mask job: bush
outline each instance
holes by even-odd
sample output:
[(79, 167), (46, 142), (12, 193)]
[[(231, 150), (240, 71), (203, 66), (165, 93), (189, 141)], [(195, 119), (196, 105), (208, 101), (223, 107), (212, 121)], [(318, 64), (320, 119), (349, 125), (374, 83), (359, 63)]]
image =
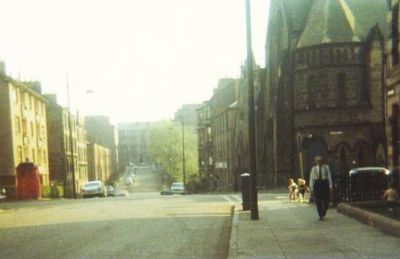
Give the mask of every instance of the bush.
[(109, 185), (113, 187), (114, 189), (116, 187), (116, 183), (112, 180), (108, 180), (104, 183), (107, 185)]
[(67, 185), (63, 191), (64, 197), (67, 198), (73, 198), (73, 191), (72, 187)]
[(62, 198), (64, 195), (64, 188), (61, 186), (52, 186), (51, 189), (51, 197), (54, 198)]
[(51, 187), (49, 186), (42, 186), (41, 189), (42, 198), (50, 198), (51, 196)]

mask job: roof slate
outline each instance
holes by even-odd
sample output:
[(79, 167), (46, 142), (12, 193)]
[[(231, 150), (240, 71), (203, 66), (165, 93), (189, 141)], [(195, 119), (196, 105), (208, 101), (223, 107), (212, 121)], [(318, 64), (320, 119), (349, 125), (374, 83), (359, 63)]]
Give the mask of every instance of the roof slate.
[(347, 42), (361, 42), (365, 40), (369, 32), (374, 25), (378, 24), (381, 30), (385, 33), (386, 29), (385, 16), (388, 9), (386, 0), (316, 0), (309, 13), (305, 27), (297, 45), (297, 48), (307, 47), (324, 43)]

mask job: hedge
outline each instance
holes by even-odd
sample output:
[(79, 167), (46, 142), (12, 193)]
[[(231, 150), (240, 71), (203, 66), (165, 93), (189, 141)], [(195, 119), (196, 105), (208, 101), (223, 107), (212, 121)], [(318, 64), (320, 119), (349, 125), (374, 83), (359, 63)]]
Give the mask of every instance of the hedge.
[(46, 185), (45, 185), (41, 187), (42, 198), (50, 198), (51, 196), (51, 187)]
[(54, 198), (62, 198), (64, 195), (64, 188), (61, 186), (52, 186), (51, 189), (51, 197)]

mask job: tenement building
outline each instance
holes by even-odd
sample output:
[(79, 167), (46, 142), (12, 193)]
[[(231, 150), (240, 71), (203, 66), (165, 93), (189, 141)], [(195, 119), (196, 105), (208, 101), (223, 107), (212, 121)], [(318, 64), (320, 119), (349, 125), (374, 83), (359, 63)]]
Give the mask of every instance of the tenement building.
[(57, 104), (56, 95), (45, 95), (48, 100), (47, 113), (48, 136), (49, 148), (49, 158), (50, 180), (54, 183), (62, 184), (65, 188), (65, 196), (72, 196), (73, 186), (73, 179), (75, 179), (75, 190), (79, 193), (81, 187), (88, 179), (87, 148), (86, 134), (83, 117), (78, 114), (75, 116), (71, 114), (68, 109)]
[(390, 9), (387, 14), (387, 19), (388, 37), (385, 45), (386, 47), (386, 97), (387, 103), (386, 112), (387, 110), (386, 119), (387, 117), (386, 124), (387, 148), (388, 162), (389, 169), (394, 170), (397, 178), (397, 184), (400, 184), (398, 177), (400, 160), (399, 147), (400, 133), (399, 129), (400, 125), (400, 114), (399, 110), (400, 100), (400, 62), (399, 58), (400, 54), (399, 49), (399, 6), (399, 0), (393, 0), (391, 3)]
[(151, 122), (127, 122), (125, 123), (120, 123), (117, 125), (118, 129), (118, 148), (119, 156), (120, 170), (122, 170), (131, 163), (138, 165), (151, 163), (148, 148), (148, 132), (152, 124)]
[(234, 140), (233, 142), (236, 111), (236, 104), (239, 84), (239, 80), (227, 78), (225, 79), (220, 79), (217, 87), (214, 91), (213, 95), (210, 100), (211, 122), (211, 128), (214, 166), (213, 171), (213, 183), (218, 190), (232, 190), (234, 186), (234, 182), (233, 165), (232, 161), (233, 157), (233, 148)]
[(203, 181), (207, 183), (208, 189), (212, 190), (214, 186), (211, 186), (213, 175), (213, 145), (211, 125), (211, 116), (210, 101), (205, 101), (197, 110), (197, 123), (198, 145), (199, 167), (200, 178), (201, 177)]
[(105, 182), (111, 179), (112, 170), (111, 172), (112, 159), (112, 154), (111, 150), (105, 147), (95, 143), (89, 143), (87, 146), (88, 173), (88, 181), (92, 181), (99, 180)]
[(33, 163), (38, 166), (40, 177), (40, 183), (43, 185), (49, 185), (48, 148), (46, 117), (46, 100), (41, 95), (41, 88), (39, 82), (31, 83), (23, 83), (6, 76), (4, 71), (0, 71), (0, 141), (1, 145), (0, 152), (0, 186), (6, 188), (8, 193), (11, 197), (15, 196), (16, 178), (16, 167), (22, 162), (28, 161)]
[(271, 4), (266, 51), (266, 87), (264, 107), (266, 126), (265, 131), (268, 159), (272, 158), (268, 171), (270, 184), (285, 183), (289, 177), (303, 177), (308, 180), (310, 168), (316, 155), (322, 155), (333, 170), (336, 178), (348, 172), (349, 168), (368, 165), (385, 165), (385, 150), (384, 67), (384, 36), (386, 32), (385, 16), (388, 10), (388, 2), (371, 0), (322, 0), (314, 1), (272, 0)]
[[(241, 77), (237, 81), (237, 101), (231, 106), (236, 108), (234, 115), (232, 150), (233, 153), (232, 162), (233, 190), (240, 190), (240, 175), (246, 173), (251, 173), (249, 170), (249, 161), (250, 157), (249, 150), (249, 133), (248, 129), (249, 121), (248, 79), (249, 73), (244, 65), (242, 68)], [(253, 79), (254, 97), (254, 102), (256, 139), (257, 183), (258, 186), (265, 186), (266, 184), (267, 166), (271, 159), (268, 157), (267, 150), (267, 145), (264, 128), (265, 128), (265, 118), (263, 102), (264, 102), (265, 80), (265, 71), (266, 70), (253, 63), (253, 71), (252, 75)]]
[(85, 128), (87, 132), (87, 138), (90, 143), (95, 143), (105, 147), (110, 150), (111, 162), (110, 167), (111, 165), (111, 172), (113, 177), (116, 178), (119, 172), (118, 163), (118, 150), (117, 133), (114, 125), (110, 123), (110, 119), (106, 116), (99, 115), (97, 116), (85, 116), (84, 120)]
[(175, 116), (174, 120), (177, 122), (182, 123), (186, 126), (192, 126), (194, 130), (196, 129), (197, 125), (197, 110), (200, 106), (200, 104), (183, 104), (179, 110), (175, 112)]

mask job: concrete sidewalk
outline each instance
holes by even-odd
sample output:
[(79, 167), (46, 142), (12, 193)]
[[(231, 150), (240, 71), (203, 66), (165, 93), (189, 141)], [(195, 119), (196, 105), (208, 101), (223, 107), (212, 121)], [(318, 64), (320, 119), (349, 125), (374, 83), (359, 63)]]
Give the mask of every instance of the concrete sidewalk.
[(259, 197), (259, 210), (260, 220), (256, 221), (250, 220), (250, 211), (241, 211), (241, 206), (236, 208), (233, 218), (229, 254), (228, 258), (312, 258), (316, 257), (339, 258), (381, 257), (400, 258), (400, 238), (386, 234), (339, 213), (334, 209), (330, 209), (325, 220), (319, 221), (314, 204), (288, 202), (286, 193), (280, 194), (269, 194)]

